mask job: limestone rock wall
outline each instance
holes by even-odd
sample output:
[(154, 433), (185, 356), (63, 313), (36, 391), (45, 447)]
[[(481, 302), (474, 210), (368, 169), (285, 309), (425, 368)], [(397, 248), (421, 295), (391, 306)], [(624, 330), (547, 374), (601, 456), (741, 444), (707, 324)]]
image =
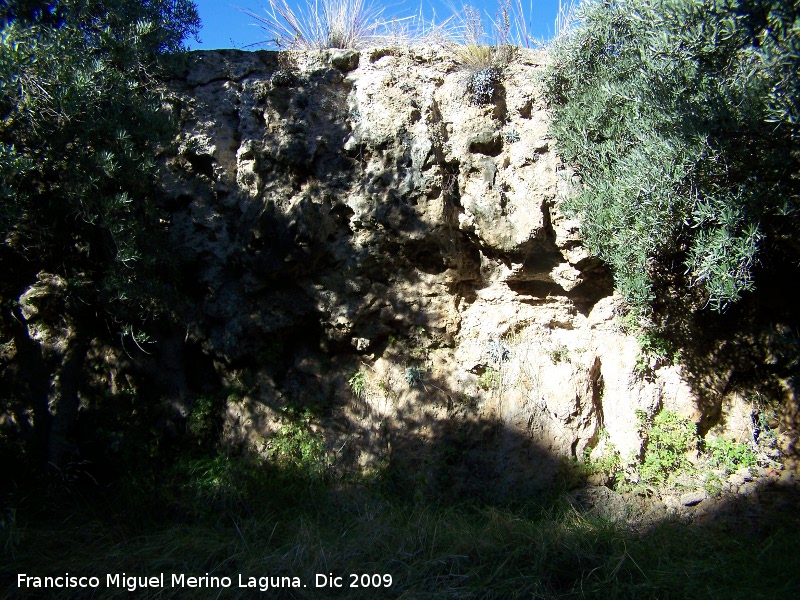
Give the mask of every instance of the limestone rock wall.
[[(170, 99), (184, 131), (164, 165), (173, 236), (186, 263), (185, 282), (198, 297), (185, 338), (211, 357), (221, 378), (245, 391), (228, 401), (227, 438), (265, 451), (285, 405), (328, 406), (315, 425), (341, 463), (370, 468), (392, 461), (419, 461), (431, 472), (441, 467), (476, 474), (482, 481), (522, 487), (549, 483), (558, 456), (579, 456), (605, 439), (627, 456), (642, 450), (634, 410), (653, 412), (664, 405), (698, 418), (691, 393), (676, 367), (656, 368), (645, 378), (637, 368), (639, 346), (619, 326), (620, 299), (613, 294), (611, 275), (582, 249), (577, 226), (558, 211), (558, 197), (574, 183), (554, 153), (548, 134), (548, 116), (537, 87), (545, 56), (522, 51), (505, 69), (488, 103), (476, 103), (468, 74), (446, 54), (432, 49), (385, 49), (357, 53), (336, 51), (298, 57), (266, 52), (221, 51), (192, 53), (186, 74), (169, 83)], [(362, 385), (347, 384), (360, 371)]]

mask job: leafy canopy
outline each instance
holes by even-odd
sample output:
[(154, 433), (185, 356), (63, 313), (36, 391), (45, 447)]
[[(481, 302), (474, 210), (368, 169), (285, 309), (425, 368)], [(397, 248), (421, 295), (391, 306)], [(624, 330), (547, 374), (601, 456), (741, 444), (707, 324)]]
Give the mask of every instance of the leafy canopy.
[(193, 2), (184, 0), (10, 0), (0, 10), (0, 262), (4, 271), (2, 297), (14, 299), (39, 271), (58, 274), (85, 291), (89, 304), (131, 305), (130, 299), (138, 297), (138, 309), (146, 308), (146, 284), (158, 267), (157, 249), (159, 229), (153, 157), (159, 144), (173, 135), (171, 125), (163, 110), (155, 79), (161, 54), (181, 50), (184, 36), (197, 33), (200, 23)]
[(753, 288), (756, 263), (782, 253), (797, 256), (797, 211), (800, 188), (800, 8), (799, 0), (606, 0), (583, 5), (578, 26), (554, 45), (552, 65), (544, 87), (553, 109), (553, 133), (561, 155), (582, 176), (582, 189), (565, 203), (567, 210), (579, 216), (588, 248), (612, 267), (618, 288), (638, 312), (647, 312), (654, 297), (654, 275), (662, 269), (685, 271), (690, 283), (703, 287), (710, 308), (722, 310)]

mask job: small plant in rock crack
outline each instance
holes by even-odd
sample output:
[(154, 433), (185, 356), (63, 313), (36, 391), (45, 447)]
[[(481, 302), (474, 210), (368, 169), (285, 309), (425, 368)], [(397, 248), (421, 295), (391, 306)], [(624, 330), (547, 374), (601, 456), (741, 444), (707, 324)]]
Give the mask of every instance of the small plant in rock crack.
[(552, 349), (548, 354), (551, 361), (555, 364), (564, 361), (566, 362), (569, 361), (569, 350), (566, 345), (560, 344)]
[(488, 391), (498, 387), (500, 383), (500, 372), (490, 367), (484, 370), (479, 379), (478, 384), (483, 390)]
[(680, 352), (674, 352), (671, 343), (657, 332), (650, 330), (646, 330), (637, 335), (637, 341), (640, 347), (640, 352), (637, 358), (636, 371), (642, 375), (648, 375), (652, 373), (653, 365), (665, 364), (673, 363), (680, 359)]
[(768, 410), (751, 413), (751, 422), (753, 443), (759, 446), (763, 446), (770, 447), (774, 446), (777, 439), (777, 435), (770, 422), (775, 420), (775, 410)]
[(220, 408), (220, 403), (216, 398), (208, 396), (200, 396), (195, 398), (189, 415), (188, 424), (190, 432), (198, 444), (211, 443), (218, 432), (217, 430)]
[(470, 94), (470, 103), (477, 106), (485, 105), (491, 102), (497, 87), (502, 78), (502, 72), (498, 67), (490, 66), (475, 72), (469, 76), (468, 85), (468, 90)]
[(307, 410), (300, 414), (290, 409), (283, 409), (282, 428), (276, 432), (270, 440), (270, 457), (280, 464), (297, 470), (298, 475), (317, 478), (323, 475), (330, 465), (330, 457), (327, 453), (323, 437), (314, 432), (311, 426), (312, 416)]
[(651, 419), (644, 411), (636, 410), (640, 428), (644, 430), (646, 442), (644, 455), (639, 471), (643, 480), (651, 483), (662, 484), (674, 473), (681, 471), (690, 471), (692, 466), (687, 456), (690, 452), (696, 452), (699, 442), (696, 425), (688, 419), (670, 411), (662, 410)]
[(510, 359), (511, 355), (510, 349), (503, 343), (497, 340), (489, 341), (487, 350), (489, 357), (493, 362), (498, 363), (506, 362)]
[(298, 75), (293, 71), (288, 69), (282, 68), (273, 74), (270, 80), (273, 87), (290, 87), (295, 86), (298, 82)]
[(351, 390), (356, 397), (360, 397), (363, 396), (366, 386), (366, 382), (365, 373), (362, 371), (356, 371), (351, 377), (348, 381)]
[(622, 460), (619, 453), (613, 444), (607, 442), (599, 452), (594, 452), (593, 448), (585, 447), (582, 458), (575, 457), (564, 460), (561, 464), (561, 474), (568, 488), (578, 487), (585, 484), (587, 478), (605, 473), (608, 479), (607, 485), (613, 489), (618, 477), (623, 473), (623, 467)]
[(422, 382), (423, 371), (415, 367), (408, 367), (405, 371), (405, 379), (409, 386), (409, 387), (413, 387)]
[(520, 141), (520, 134), (514, 129), (506, 129), (503, 133), (503, 137), (505, 142), (510, 144), (515, 143)]

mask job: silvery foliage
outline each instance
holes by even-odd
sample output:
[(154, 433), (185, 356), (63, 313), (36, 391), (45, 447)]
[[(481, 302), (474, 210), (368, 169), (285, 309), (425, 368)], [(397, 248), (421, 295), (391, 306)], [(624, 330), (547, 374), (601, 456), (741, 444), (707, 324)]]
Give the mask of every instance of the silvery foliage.
[(413, 387), (422, 381), (423, 371), (415, 367), (408, 367), (405, 372), (405, 379), (410, 387)]
[(796, 0), (659, 0), (619, 0), (584, 3), (576, 27), (550, 47), (551, 65), (543, 87), (552, 115), (550, 130), (564, 162), (575, 166), (583, 187), (561, 205), (566, 214), (579, 217), (585, 247), (612, 267), (616, 285), (636, 313), (650, 313), (664, 270), (679, 271), (687, 286), (700, 286), (711, 310), (723, 311), (754, 289), (759, 263), (769, 264), (775, 256), (796, 256), (795, 240), (800, 218), (800, 99), (799, 4)]
[(494, 94), (496, 85), (500, 82), (502, 73), (498, 67), (487, 67), (472, 74), (469, 80), (468, 87), (471, 94), (470, 102), (474, 105), (481, 105), (491, 103)]
[(509, 144), (519, 142), (521, 138), (519, 133), (514, 129), (509, 129), (504, 131), (503, 135), (505, 142)]
[(510, 349), (504, 344), (498, 340), (491, 340), (488, 344), (487, 351), (490, 358), (493, 362), (498, 363), (506, 362), (510, 359), (511, 355)]

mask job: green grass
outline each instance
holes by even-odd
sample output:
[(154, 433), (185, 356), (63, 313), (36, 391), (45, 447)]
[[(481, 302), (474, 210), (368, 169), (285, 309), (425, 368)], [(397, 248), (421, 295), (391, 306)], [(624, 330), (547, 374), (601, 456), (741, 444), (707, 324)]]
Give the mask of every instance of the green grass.
[(362, 397), (365, 391), (366, 387), (366, 374), (360, 370), (353, 373), (353, 374), (348, 381), (349, 386), (355, 397)]
[[(378, 486), (303, 484), (277, 473), (250, 473), (245, 502), (200, 512), (185, 499), (163, 493), (170, 483), (161, 481), (161, 493), (131, 485), (112, 488), (71, 489), (48, 495), (31, 493), (20, 499), (15, 527), (19, 538), (12, 555), (6, 549), (0, 576), (11, 583), (3, 592), (25, 598), (15, 587), (16, 572), (39, 575), (76, 574), (97, 575), (103, 579), (93, 598), (129, 597), (127, 591), (105, 588), (105, 574), (154, 575), (166, 573), (166, 588), (136, 593), (138, 598), (216, 597), (219, 590), (171, 588), (168, 574), (231, 576), (234, 585), (221, 591), (220, 598), (250, 598), (252, 590), (238, 588), (238, 576), (294, 576), (310, 587), (292, 591), (273, 590), (277, 597), (396, 598), (784, 598), (798, 591), (798, 512), (779, 512), (757, 520), (753, 515), (734, 516), (708, 528), (666, 522), (641, 535), (622, 525), (583, 515), (561, 497), (528, 505), (496, 503), (443, 502), (433, 498), (405, 502)], [(349, 573), (391, 575), (392, 587), (376, 589), (313, 589), (317, 573), (346, 577)], [(74, 598), (73, 590), (61, 590), (48, 597)]]

